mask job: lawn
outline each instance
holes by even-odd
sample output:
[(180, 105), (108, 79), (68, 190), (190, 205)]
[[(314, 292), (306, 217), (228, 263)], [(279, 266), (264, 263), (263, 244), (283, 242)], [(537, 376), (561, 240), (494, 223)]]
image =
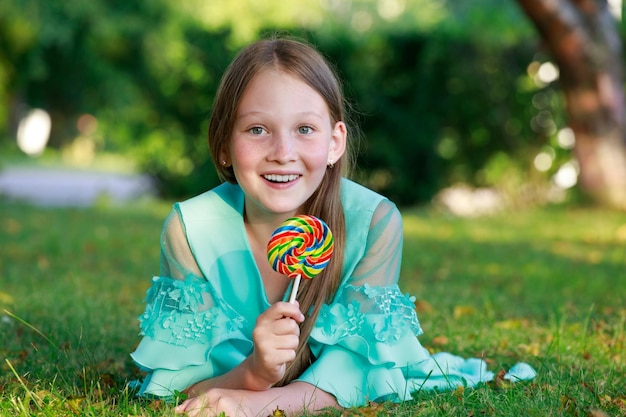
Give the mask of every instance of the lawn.
[[(404, 210), (405, 246), (401, 287), (416, 296), (416, 306), (425, 333), (420, 340), (428, 349), (484, 358), (496, 372), (520, 361), (531, 363), (539, 373), (533, 382), (512, 384), (502, 380), (473, 389), (460, 389), (450, 392), (418, 392), (409, 403), (376, 405), (328, 415), (479, 416), (626, 416), (626, 215), (589, 208), (550, 207), (475, 219), (460, 219), (426, 209)], [(136, 399), (125, 384), (141, 376), (127, 355), (139, 340), (136, 318), (141, 312), (150, 277), (158, 271), (160, 226), (170, 207), (165, 202), (124, 207), (99, 206), (87, 209), (36, 208), (0, 202), (0, 416), (132, 416), (173, 415), (170, 404)]]

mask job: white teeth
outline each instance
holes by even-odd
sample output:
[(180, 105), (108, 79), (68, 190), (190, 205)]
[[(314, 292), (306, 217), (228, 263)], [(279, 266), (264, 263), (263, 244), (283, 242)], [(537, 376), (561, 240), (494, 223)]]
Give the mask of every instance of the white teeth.
[(264, 178), (268, 180), (268, 181), (277, 182), (290, 182), (296, 180), (299, 176), (294, 174), (286, 175), (268, 174), (270, 175), (264, 175)]

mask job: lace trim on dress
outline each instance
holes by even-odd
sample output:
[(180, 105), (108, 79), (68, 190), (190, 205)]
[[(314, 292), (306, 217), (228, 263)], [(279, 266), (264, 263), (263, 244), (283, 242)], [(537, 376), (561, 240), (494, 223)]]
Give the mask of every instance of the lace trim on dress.
[(325, 337), (335, 341), (354, 336), (391, 345), (397, 342), (409, 332), (417, 336), (423, 333), (415, 311), (414, 297), (401, 293), (397, 285), (385, 286), (371, 286), (367, 284), (361, 286), (346, 286), (342, 295), (343, 300), (331, 305), (323, 304), (316, 326)]
[[(195, 343), (208, 344), (242, 328), (244, 324), (245, 319), (225, 303), (215, 297), (209, 282), (189, 274), (185, 280), (178, 280), (166, 277), (154, 276), (151, 288), (147, 291), (145, 312), (139, 318), (141, 330), (140, 334), (174, 345), (187, 347)], [(213, 306), (209, 305), (207, 298), (213, 298)]]

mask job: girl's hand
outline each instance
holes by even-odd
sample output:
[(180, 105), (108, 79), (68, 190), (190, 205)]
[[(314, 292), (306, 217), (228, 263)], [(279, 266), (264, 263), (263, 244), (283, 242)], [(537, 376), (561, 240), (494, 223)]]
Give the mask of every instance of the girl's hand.
[(253, 392), (242, 390), (236, 390), (213, 388), (198, 396), (187, 400), (182, 403), (175, 408), (175, 413), (185, 413), (190, 417), (216, 417), (223, 414), (227, 416), (255, 416), (264, 410), (262, 404), (255, 404), (254, 395), (261, 392)]
[(250, 363), (252, 375), (256, 383), (253, 384), (256, 389), (261, 390), (268, 389), (278, 382), (284, 375), (287, 364), (295, 359), (299, 340), (299, 328), (298, 323), (304, 322), (304, 316), (299, 309), (299, 303), (278, 302), (272, 306), (258, 317), (253, 331), (254, 351), (250, 358)]

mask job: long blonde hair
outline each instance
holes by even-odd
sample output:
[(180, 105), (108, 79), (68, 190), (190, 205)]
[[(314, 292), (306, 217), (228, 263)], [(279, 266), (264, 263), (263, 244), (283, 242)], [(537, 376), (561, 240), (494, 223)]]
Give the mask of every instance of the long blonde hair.
[[(258, 41), (243, 49), (228, 67), (222, 79), (215, 98), (208, 131), (209, 146), (214, 164), (221, 179), (233, 183), (237, 182), (232, 168), (222, 166), (219, 160), (220, 154), (228, 145), (232, 135), (238, 107), (247, 86), (256, 75), (265, 69), (279, 69), (303, 81), (321, 95), (327, 104), (332, 124), (341, 121), (347, 124), (346, 103), (337, 75), (320, 53), (311, 46), (301, 41), (275, 37)], [(298, 298), (302, 311), (309, 315), (300, 328), (300, 341), (296, 354), (296, 359), (289, 365), (283, 378), (276, 386), (286, 385), (300, 375), (314, 360), (307, 342), (322, 305), (331, 301), (340, 284), (346, 238), (344, 213), (340, 197), (341, 177), (348, 174), (352, 164), (351, 140), (348, 140), (348, 151), (331, 166), (327, 168), (321, 184), (301, 209), (302, 213), (310, 214), (319, 217), (327, 223), (332, 231), (335, 239), (335, 247), (333, 256), (327, 267), (314, 280), (305, 280), (300, 287)]]

